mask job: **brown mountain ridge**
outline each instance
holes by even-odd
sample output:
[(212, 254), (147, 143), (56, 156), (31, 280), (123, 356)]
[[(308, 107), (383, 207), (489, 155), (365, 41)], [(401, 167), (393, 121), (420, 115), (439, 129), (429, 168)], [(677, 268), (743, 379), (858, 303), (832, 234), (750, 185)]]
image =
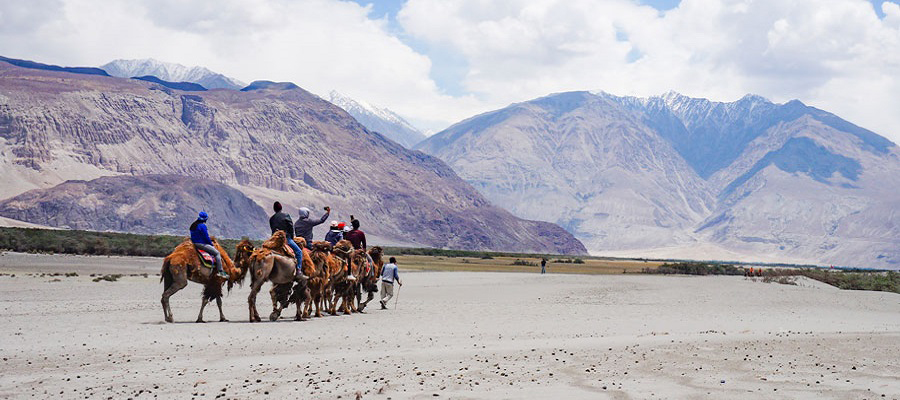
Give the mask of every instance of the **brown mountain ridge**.
[[(364, 231), (387, 244), (429, 246), (446, 248), (584, 254), (586, 250), (578, 240), (555, 224), (520, 219), (490, 203), (439, 159), (405, 148), (365, 128), (343, 110), (302, 89), (286, 85), (252, 85), (248, 91), (218, 90), (187, 93), (142, 81), (21, 68), (0, 61), (0, 167), (4, 172), (2, 198), (13, 197), (31, 189), (47, 189), (71, 179), (89, 180), (109, 175), (177, 175), (203, 181), (219, 182), (234, 188), (267, 208), (277, 198), (292, 211), (303, 205), (316, 210), (327, 204), (337, 210), (334, 219), (347, 219), (352, 212), (363, 221)], [(261, 227), (247, 233), (265, 231), (266, 221), (247, 216), (248, 222)], [(191, 221), (179, 221), (174, 228), (181, 229)], [(54, 219), (28, 216), (43, 223)], [(118, 230), (113, 223), (104, 229)], [(315, 234), (323, 237), (324, 227)]]

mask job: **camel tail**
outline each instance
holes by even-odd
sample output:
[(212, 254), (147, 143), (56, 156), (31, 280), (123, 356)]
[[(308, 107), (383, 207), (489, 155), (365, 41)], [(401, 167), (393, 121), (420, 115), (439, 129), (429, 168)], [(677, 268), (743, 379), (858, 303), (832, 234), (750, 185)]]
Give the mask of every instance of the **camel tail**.
[(161, 275), (160, 282), (164, 282), (164, 290), (167, 290), (174, 282), (174, 278), (171, 273), (169, 267), (169, 261), (165, 259), (161, 271)]
[(223, 297), (222, 286), (213, 279), (209, 279), (211, 281), (204, 285), (204, 288), (202, 294), (203, 298), (207, 300), (213, 300)]

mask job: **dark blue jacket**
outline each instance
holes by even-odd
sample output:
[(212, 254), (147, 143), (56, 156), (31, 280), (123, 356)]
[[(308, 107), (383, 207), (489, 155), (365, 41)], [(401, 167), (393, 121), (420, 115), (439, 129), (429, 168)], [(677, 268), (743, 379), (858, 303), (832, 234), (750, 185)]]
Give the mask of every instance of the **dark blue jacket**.
[(327, 241), (333, 245), (333, 246), (338, 242), (343, 239), (343, 232), (339, 231), (331, 230), (329, 230), (325, 237), (325, 241)]
[(190, 226), (191, 242), (196, 243), (212, 245), (212, 242), (209, 236), (207, 228), (204, 222), (197, 220)]

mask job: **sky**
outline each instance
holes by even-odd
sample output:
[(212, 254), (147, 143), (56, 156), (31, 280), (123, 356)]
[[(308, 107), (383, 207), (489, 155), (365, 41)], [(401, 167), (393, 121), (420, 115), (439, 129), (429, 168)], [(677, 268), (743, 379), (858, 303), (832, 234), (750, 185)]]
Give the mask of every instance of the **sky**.
[(600, 90), (617, 95), (648, 97), (674, 90), (685, 95), (732, 102), (751, 92), (778, 103), (799, 99), (900, 143), (900, 0), (300, 0), (3, 0), (0, 4), (0, 55), (68, 66), (98, 66), (115, 59), (151, 58), (188, 65), (199, 65), (247, 82), (260, 79), (292, 82), (325, 98), (332, 89), (356, 99), (391, 109), (419, 127), (434, 133), (474, 115), (553, 93), (575, 90)]

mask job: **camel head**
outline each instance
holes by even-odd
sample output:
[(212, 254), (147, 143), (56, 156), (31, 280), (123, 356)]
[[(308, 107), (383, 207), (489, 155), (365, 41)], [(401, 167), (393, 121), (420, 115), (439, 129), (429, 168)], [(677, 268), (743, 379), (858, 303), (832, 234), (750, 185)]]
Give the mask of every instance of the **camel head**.
[(314, 242), (313, 243), (312, 250), (315, 251), (319, 252), (328, 253), (332, 252), (332, 244), (326, 241), (316, 241)]
[(236, 245), (235, 258), (236, 274), (231, 276), (230, 283), (235, 282), (242, 286), (243, 283), (250, 268), (250, 257), (254, 250), (254, 247), (251, 241), (246, 237)]
[(383, 254), (383, 248), (379, 246), (371, 246), (373, 247), (369, 247), (368, 254), (376, 261), (381, 258)]
[(342, 240), (337, 242), (334, 247), (333, 252), (343, 258), (347, 258), (354, 249), (352, 243), (348, 240)]

